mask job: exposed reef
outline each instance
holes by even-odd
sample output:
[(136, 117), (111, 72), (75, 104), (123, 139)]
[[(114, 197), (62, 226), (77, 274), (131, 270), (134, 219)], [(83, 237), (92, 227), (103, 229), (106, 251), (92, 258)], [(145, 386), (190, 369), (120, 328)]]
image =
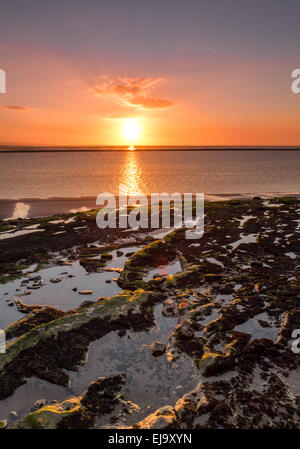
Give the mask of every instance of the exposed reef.
[[(14, 232), (36, 225), (43, 231), (0, 240), (1, 280), (4, 288), (20, 277), (14, 298), (7, 297), (4, 290), (1, 299), (8, 311), (26, 314), (6, 328), (7, 352), (0, 355), (0, 416), (3, 427), (22, 428), (163, 428), (167, 429), (208, 428), (300, 428), (300, 354), (293, 349), (293, 331), (300, 328), (299, 200), (290, 196), (271, 200), (231, 201), (205, 203), (205, 231), (202, 239), (186, 240), (186, 229), (176, 229), (157, 239), (153, 230), (138, 229), (124, 233), (120, 230), (100, 230), (96, 227), (94, 211), (48, 220), (11, 220), (1, 224), (9, 227), (1, 233)], [(19, 387), (33, 377), (61, 386), (68, 386), (71, 374), (86, 364), (91, 342), (99, 341), (114, 331), (122, 338), (128, 333), (151, 332), (157, 325), (154, 310), (159, 303), (162, 317), (175, 324), (168, 332), (167, 342), (154, 337), (149, 349), (153, 355), (153, 365), (158, 368), (162, 360), (175, 369), (179, 360), (191, 360), (196, 373), (193, 389), (179, 397), (161, 397), (159, 407), (140, 410), (128, 388), (121, 393), (127, 373), (116, 372), (104, 377), (99, 372), (85, 392), (42, 407), (15, 419), (2, 415), (1, 402), (18, 392)], [(59, 266), (63, 269), (76, 262), (90, 277), (113, 272), (115, 277), (100, 281), (107, 285), (118, 286), (120, 293), (91, 300), (89, 295), (81, 305), (63, 311), (47, 304), (26, 304), (26, 298), (43, 287), (41, 267)], [(49, 280), (57, 290), (73, 276), (69, 271)], [(90, 289), (82, 290), (72, 287), (74, 294), (94, 291)], [(174, 390), (180, 391), (181, 385), (174, 385)], [(50, 223), (58, 219), (63, 223)]]

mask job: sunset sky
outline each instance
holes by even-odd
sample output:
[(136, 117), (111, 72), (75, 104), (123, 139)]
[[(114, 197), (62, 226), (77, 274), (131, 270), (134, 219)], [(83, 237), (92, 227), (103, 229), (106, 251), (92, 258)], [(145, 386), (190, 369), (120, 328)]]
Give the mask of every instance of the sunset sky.
[[(49, 145), (118, 145), (131, 144), (154, 145), (300, 145), (300, 94), (296, 95), (291, 92), (291, 71), (300, 67), (300, 2), (296, 0), (198, 0), (87, 0), (53, 0), (48, 2), (35, 0), (5, 0), (0, 2), (0, 68), (5, 70), (7, 78), (7, 94), (0, 94), (0, 144)], [(125, 119), (132, 119), (140, 128), (132, 142), (124, 130)]]

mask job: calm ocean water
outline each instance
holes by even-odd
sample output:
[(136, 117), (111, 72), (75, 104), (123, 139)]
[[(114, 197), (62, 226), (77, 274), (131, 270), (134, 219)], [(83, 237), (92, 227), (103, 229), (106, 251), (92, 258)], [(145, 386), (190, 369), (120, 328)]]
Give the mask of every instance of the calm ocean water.
[(244, 151), (240, 150), (220, 151), (136, 151), (74, 152), (0, 153), (0, 199), (48, 198), (52, 197), (71, 198), (85, 196), (95, 196), (104, 191), (117, 194), (119, 184), (127, 184), (130, 193), (141, 192), (145, 193), (202, 192), (206, 194), (254, 194), (263, 192), (268, 193), (300, 193), (300, 151), (283, 150), (279, 151)]

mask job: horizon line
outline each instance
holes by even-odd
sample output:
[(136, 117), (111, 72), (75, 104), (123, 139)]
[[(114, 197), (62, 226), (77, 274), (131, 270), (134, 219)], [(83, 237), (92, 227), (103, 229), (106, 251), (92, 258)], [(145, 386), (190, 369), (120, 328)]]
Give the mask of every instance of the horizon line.
[(0, 144), (0, 153), (45, 152), (85, 152), (108, 151), (112, 152), (137, 151), (205, 151), (228, 151), (232, 150), (237, 151), (237, 150), (248, 151), (262, 151), (266, 150), (273, 151), (282, 151), (287, 150), (298, 151), (300, 150), (300, 146), (293, 145), (275, 145), (277, 146), (269, 145), (138, 145), (134, 146), (134, 150), (127, 145), (10, 145)]

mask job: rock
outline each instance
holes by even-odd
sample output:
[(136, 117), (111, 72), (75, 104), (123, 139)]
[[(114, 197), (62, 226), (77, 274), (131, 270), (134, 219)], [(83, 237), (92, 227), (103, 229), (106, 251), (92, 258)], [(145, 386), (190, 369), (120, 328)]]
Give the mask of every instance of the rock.
[(72, 290), (72, 291), (76, 292), (77, 291), (77, 287), (73, 287)]
[(135, 424), (132, 428), (149, 429), (173, 429), (177, 428), (177, 420), (174, 408), (170, 406), (164, 406), (153, 413), (147, 417), (143, 420)]
[(283, 344), (287, 344), (288, 341), (292, 339), (292, 334), (295, 329), (299, 329), (300, 317), (300, 307), (299, 307), (289, 311), (284, 314), (283, 321), (280, 331), (279, 330), (278, 342)]
[(116, 252), (117, 257), (121, 257), (124, 253), (122, 251), (118, 250)]
[(115, 406), (118, 401), (116, 396), (125, 382), (125, 377), (124, 373), (119, 375), (98, 378), (98, 380), (90, 384), (81, 402), (88, 410), (101, 414), (111, 412)]
[(33, 274), (29, 274), (28, 276), (28, 278), (30, 281), (34, 281), (36, 282), (40, 280), (42, 278), (40, 277), (42, 276), (38, 275), (31, 273)]
[(219, 292), (223, 294), (227, 294), (226, 295), (234, 293), (234, 285), (231, 284), (231, 283), (227, 283), (223, 285), (219, 285)]
[(261, 326), (264, 328), (270, 328), (272, 327), (271, 324), (266, 321), (262, 320), (258, 320), (258, 322), (260, 325)]
[(155, 358), (156, 357), (163, 355), (166, 350), (166, 345), (164, 343), (157, 341), (155, 341), (152, 345), (152, 354)]
[(45, 306), (39, 305), (31, 305), (25, 304), (19, 299), (15, 298), (14, 301), (16, 305), (19, 312), (26, 314), (33, 310), (38, 309), (40, 309), (44, 307)]
[(15, 411), (11, 411), (10, 414), (13, 418), (17, 417), (17, 412)]
[(12, 426), (13, 429), (85, 429), (93, 427), (96, 420), (99, 416), (111, 413), (118, 404), (122, 406), (123, 402), (120, 397), (120, 391), (125, 381), (125, 375), (121, 374), (120, 375), (112, 376), (105, 378), (100, 378), (96, 381), (91, 383), (86, 391), (80, 397), (73, 397), (61, 402), (53, 402), (49, 405), (44, 404), (34, 411), (16, 421)]
[(163, 305), (162, 314), (165, 316), (176, 316), (177, 312), (177, 302), (171, 299), (168, 299), (164, 301)]
[(167, 287), (172, 289), (177, 288), (186, 288), (187, 286), (198, 285), (201, 277), (200, 273), (196, 270), (192, 269), (186, 269), (188, 270), (184, 271), (178, 273), (174, 275), (168, 276), (166, 279), (166, 285)]
[(111, 279), (107, 279), (105, 282), (109, 284), (113, 281)]
[[(241, 332), (234, 331), (227, 333), (221, 338), (220, 336), (212, 336), (204, 348), (204, 354), (203, 354), (199, 364), (200, 371), (203, 376), (211, 376), (218, 375), (233, 368), (235, 364), (236, 358), (240, 355), (251, 339), (251, 335)], [(227, 349), (225, 351), (216, 350), (215, 345), (218, 344), (222, 347)]]
[(82, 302), (79, 307), (81, 308), (82, 307), (86, 307), (91, 305), (95, 303), (94, 302), (89, 300), (86, 300)]
[(112, 254), (108, 253), (103, 253), (101, 256), (101, 260), (111, 260), (113, 258)]
[(175, 411), (177, 418), (180, 423), (185, 423), (185, 426), (189, 428), (193, 428), (192, 422), (195, 415), (199, 417), (199, 422), (201, 420), (201, 425), (205, 423), (203, 419), (200, 418), (202, 414), (208, 420), (210, 415), (208, 413), (216, 401), (205, 392), (201, 381), (194, 390), (186, 394), (176, 402), (175, 407)]
[(23, 293), (22, 292), (22, 296), (24, 296), (31, 295), (32, 292), (27, 290)]
[(134, 252), (129, 252), (125, 254), (126, 257), (130, 257), (136, 253)]
[(176, 333), (177, 333), (182, 337), (186, 339), (192, 339), (194, 336), (194, 331), (191, 326), (192, 324), (192, 323), (186, 320), (183, 320), (182, 322), (178, 324), (175, 328)]
[(35, 400), (33, 407), (34, 409), (38, 409), (42, 407), (46, 406), (47, 402), (47, 400), (45, 399), (40, 399), (36, 401)]
[(83, 258), (85, 259), (80, 259), (80, 265), (81, 265), (89, 272), (97, 272), (97, 270), (103, 268), (105, 265), (106, 264), (105, 259), (87, 258)]
[(200, 371), (203, 376), (207, 376), (215, 374), (218, 374), (218, 363), (221, 358), (220, 354), (214, 353), (205, 353), (202, 357), (200, 363)]
[(48, 306), (41, 306), (38, 308), (34, 308), (28, 311), (27, 312), (27, 316), (21, 320), (11, 324), (6, 330), (6, 335), (7, 339), (18, 337), (28, 332), (33, 328), (52, 321), (65, 316), (65, 312), (56, 309)]
[(0, 420), (0, 429), (5, 429), (7, 426), (7, 420)]
[(219, 281), (223, 279), (223, 274), (219, 273), (220, 274), (208, 273), (204, 275), (205, 282), (215, 282)]
[(8, 302), (8, 306), (11, 307), (15, 306), (14, 305), (14, 303), (12, 302)]
[(93, 294), (93, 290), (81, 290), (77, 293), (83, 295), (88, 295)]
[(34, 284), (32, 285), (27, 287), (27, 288), (32, 290), (37, 289), (38, 289), (42, 286)]
[(52, 278), (51, 277), (50, 282), (54, 283), (58, 283), (62, 281), (61, 280), (60, 278)]

